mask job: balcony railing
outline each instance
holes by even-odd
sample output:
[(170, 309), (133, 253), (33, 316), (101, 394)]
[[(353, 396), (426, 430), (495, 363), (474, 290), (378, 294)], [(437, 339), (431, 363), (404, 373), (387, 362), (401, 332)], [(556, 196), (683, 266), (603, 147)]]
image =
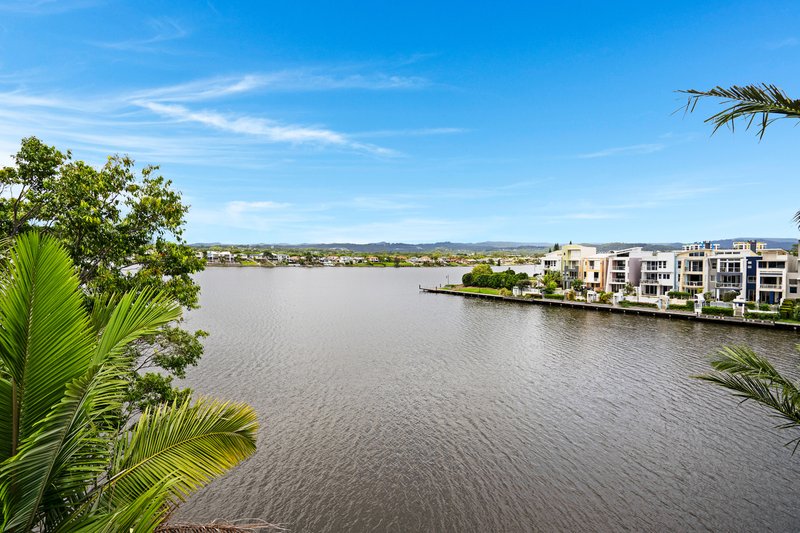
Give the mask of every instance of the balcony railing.
[(741, 288), (742, 283), (721, 282), (717, 282), (716, 285), (717, 288), (732, 288), (737, 289)]
[(782, 290), (784, 285), (780, 284), (761, 284), (759, 289), (778, 289)]
[(646, 285), (659, 285), (660, 283), (660, 281), (656, 279), (645, 279), (641, 281), (641, 284)]
[(701, 282), (686, 282), (684, 285), (687, 287), (695, 288), (699, 288), (703, 287), (703, 283)]

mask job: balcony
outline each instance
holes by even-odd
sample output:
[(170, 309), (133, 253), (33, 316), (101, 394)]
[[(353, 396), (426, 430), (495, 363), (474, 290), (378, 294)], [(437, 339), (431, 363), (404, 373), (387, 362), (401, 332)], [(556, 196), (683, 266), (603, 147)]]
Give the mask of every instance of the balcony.
[(727, 288), (732, 289), (740, 289), (742, 285), (741, 283), (723, 282), (717, 282), (716, 284), (716, 288), (723, 289)]
[(760, 287), (761, 290), (770, 289), (778, 290), (782, 290), (784, 285), (780, 284), (761, 284)]
[(684, 284), (686, 287), (693, 288), (701, 288), (703, 287), (703, 283), (701, 282), (687, 282)]
[(657, 279), (645, 279), (641, 281), (642, 286), (643, 285), (659, 285), (660, 281)]

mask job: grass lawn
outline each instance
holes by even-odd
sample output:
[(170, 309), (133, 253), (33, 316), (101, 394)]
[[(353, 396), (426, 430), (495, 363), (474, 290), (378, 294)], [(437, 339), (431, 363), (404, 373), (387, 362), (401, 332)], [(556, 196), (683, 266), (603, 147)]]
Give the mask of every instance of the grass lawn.
[(497, 289), (488, 288), (468, 287), (455, 288), (456, 291), (473, 293), (488, 294), (499, 295), (499, 290)]

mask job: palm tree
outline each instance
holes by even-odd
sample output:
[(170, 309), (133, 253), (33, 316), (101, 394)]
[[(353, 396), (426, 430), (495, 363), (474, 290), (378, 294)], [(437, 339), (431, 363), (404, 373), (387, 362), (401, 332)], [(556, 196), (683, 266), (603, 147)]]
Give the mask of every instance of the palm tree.
[[(792, 429), (800, 427), (800, 384), (784, 376), (771, 365), (768, 360), (745, 347), (729, 347), (722, 347), (712, 358), (711, 365), (715, 372), (696, 377), (726, 388), (745, 401), (752, 400), (770, 409), (773, 416), (783, 420), (778, 427), (782, 429)], [(699, 100), (705, 98), (719, 98), (727, 107), (704, 121), (714, 125), (713, 134), (722, 126), (728, 126), (732, 131), (737, 120), (742, 119), (746, 121), (745, 130), (757, 123), (757, 136), (762, 139), (767, 127), (778, 119), (787, 118), (800, 120), (800, 100), (793, 100), (775, 85), (763, 84), (759, 85), (733, 86), (729, 88), (716, 87), (708, 91), (688, 90), (679, 92), (690, 95), (685, 110), (693, 113)], [(800, 436), (791, 440), (787, 445), (794, 444), (793, 453), (800, 445)], [(800, 228), (800, 210), (792, 218)]]
[(17, 532), (108, 531), (153, 531), (186, 496), (245, 459), (254, 452), (257, 427), (256, 415), (250, 406), (207, 399), (145, 409), (136, 422), (126, 425), (121, 413), (133, 362), (128, 347), (138, 339), (179, 318), (181, 309), (175, 302), (146, 290), (98, 300), (88, 312), (76, 272), (65, 250), (52, 238), (31, 233), (18, 236), (0, 273), (0, 505), (1, 531)]

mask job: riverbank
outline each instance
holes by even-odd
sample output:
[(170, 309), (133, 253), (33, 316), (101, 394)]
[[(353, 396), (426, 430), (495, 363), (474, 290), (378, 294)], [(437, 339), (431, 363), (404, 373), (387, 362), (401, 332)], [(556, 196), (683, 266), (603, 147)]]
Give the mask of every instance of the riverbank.
[(666, 310), (661, 310), (645, 307), (637, 307), (633, 305), (626, 307), (603, 304), (541, 298), (527, 298), (479, 292), (469, 292), (440, 288), (429, 288), (420, 286), (419, 289), (424, 292), (462, 296), (466, 298), (477, 298), (521, 304), (542, 305), (573, 308), (587, 311), (642, 315), (666, 319), (702, 321), (728, 325), (763, 328), (767, 328), (800, 332), (800, 324), (786, 322), (711, 315), (696, 314), (688, 311)]
[[(250, 268), (259, 267), (263, 268), (290, 267), (294, 268), (298, 267), (315, 268), (319, 267), (336, 268), (438, 268), (461, 267), (469, 267), (469, 265), (455, 263), (445, 264), (426, 264), (403, 262), (398, 264), (390, 263), (366, 263), (336, 264), (328, 265), (316, 263), (310, 264), (294, 264), (262, 262), (249, 262), (245, 263), (233, 262), (228, 263), (214, 262), (210, 262), (205, 265), (208, 268), (216, 267), (229, 268)], [(530, 264), (520, 264), (518, 265), (502, 265), (503, 268), (533, 266)]]

